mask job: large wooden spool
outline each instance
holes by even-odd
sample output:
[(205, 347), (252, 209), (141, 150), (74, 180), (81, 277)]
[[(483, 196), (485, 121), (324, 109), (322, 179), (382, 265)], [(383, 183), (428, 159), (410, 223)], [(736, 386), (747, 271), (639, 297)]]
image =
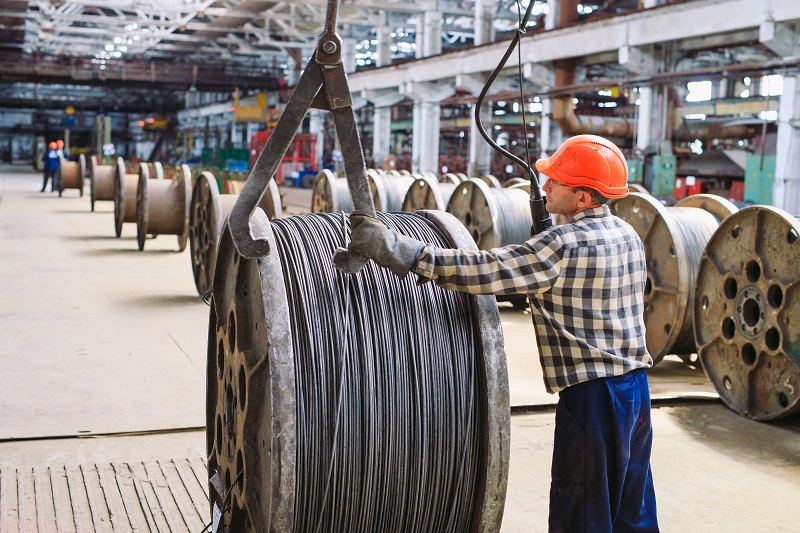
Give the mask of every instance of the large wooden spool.
[(183, 251), (187, 244), (189, 228), (189, 211), (192, 191), (191, 182), (191, 171), (187, 165), (180, 165), (181, 171), (175, 179), (163, 180), (163, 169), (160, 173), (162, 178), (150, 178), (150, 168), (142, 165), (140, 169), (136, 194), (136, 217), (138, 250), (143, 251), (148, 234), (154, 236), (163, 235), (176, 235), (178, 240), (178, 251)]
[(83, 196), (84, 183), (86, 172), (86, 159), (84, 154), (80, 154), (77, 161), (70, 161), (62, 157), (59, 162), (58, 177), (58, 192), (60, 197), (65, 189), (74, 189), (79, 191), (80, 198)]

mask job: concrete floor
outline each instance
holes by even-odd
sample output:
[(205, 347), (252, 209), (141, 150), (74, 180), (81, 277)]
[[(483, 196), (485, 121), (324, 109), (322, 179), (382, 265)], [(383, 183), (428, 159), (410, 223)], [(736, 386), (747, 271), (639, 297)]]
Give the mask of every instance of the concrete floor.
[[(62, 199), (53, 193), (39, 193), (41, 177), (24, 166), (0, 166), (0, 414), (0, 532), (26, 530), (14, 491), (9, 492), (9, 473), (98, 463), (162, 461), (204, 456), (206, 331), (208, 309), (196, 295), (188, 252), (178, 253), (176, 237), (166, 236), (148, 240), (145, 252), (137, 252), (134, 224), (125, 224), (121, 240), (114, 238), (111, 202), (97, 203), (97, 212), (91, 214), (87, 192), (81, 199), (75, 190), (66, 190)], [(694, 398), (683, 406), (657, 407), (653, 413), (655, 432), (653, 466), (663, 531), (725, 532), (800, 531), (800, 519), (792, 505), (800, 499), (800, 421), (796, 418), (772, 424), (756, 423), (734, 415), (718, 402), (702, 371), (669, 359), (648, 373), (654, 399)], [(509, 486), (502, 532), (546, 531), (550, 457), (552, 452), (553, 413), (545, 409), (539, 413), (513, 416)], [(529, 314), (501, 307), (509, 366), (512, 405), (552, 405), (556, 399), (543, 390)], [(285, 202), (291, 215), (308, 210), (310, 190), (286, 189)], [(59, 526), (59, 531), (81, 531), (78, 519)], [(188, 526), (173, 526), (172, 530), (194, 530)]]

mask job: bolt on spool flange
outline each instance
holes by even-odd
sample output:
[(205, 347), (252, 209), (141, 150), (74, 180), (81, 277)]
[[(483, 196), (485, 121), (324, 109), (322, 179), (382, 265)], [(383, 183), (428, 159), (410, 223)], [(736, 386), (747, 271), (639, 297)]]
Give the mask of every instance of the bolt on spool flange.
[(786, 212), (770, 206), (753, 206), (741, 210), (724, 221), (707, 245), (698, 273), (694, 314), (694, 329), (700, 361), (711, 382), (727, 406), (742, 416), (759, 420), (778, 419), (800, 410), (800, 273), (797, 266), (800, 261), (800, 222)]

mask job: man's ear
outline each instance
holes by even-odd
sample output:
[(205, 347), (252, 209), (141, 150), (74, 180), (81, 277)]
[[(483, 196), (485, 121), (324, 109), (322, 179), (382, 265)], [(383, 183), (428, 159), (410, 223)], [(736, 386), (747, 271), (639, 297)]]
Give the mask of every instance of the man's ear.
[(586, 207), (592, 204), (594, 200), (591, 194), (584, 189), (580, 188), (578, 190), (578, 199), (579, 207)]

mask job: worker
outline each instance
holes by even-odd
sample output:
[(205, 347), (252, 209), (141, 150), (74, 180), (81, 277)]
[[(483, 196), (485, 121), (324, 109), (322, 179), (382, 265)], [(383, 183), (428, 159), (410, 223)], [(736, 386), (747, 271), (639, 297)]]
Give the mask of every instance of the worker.
[(65, 159), (68, 159), (69, 157), (68, 153), (65, 148), (65, 144), (63, 140), (59, 139), (56, 142), (58, 154), (60, 158), (61, 157)]
[(555, 433), (551, 472), (549, 528), (550, 532), (658, 532), (655, 495), (650, 465), (652, 437), (649, 390), (645, 371), (654, 363), (646, 348), (643, 298), (646, 280), (646, 265), (643, 244), (631, 226), (609, 212), (607, 199), (624, 197), (628, 194), (626, 160), (619, 148), (606, 139), (591, 135), (580, 135), (569, 139), (549, 158), (536, 161), (536, 168), (548, 178), (542, 189), (547, 193), (546, 209), (550, 214), (563, 216), (566, 223), (546, 229), (525, 242), (485, 251), (437, 248), (387, 229), (377, 218), (353, 212), (350, 251), (368, 257), (402, 278), (410, 271), (445, 288), (475, 294), (526, 294), (529, 298), (546, 390), (560, 394), (555, 416)]
[(48, 180), (51, 180), (51, 192), (57, 189), (56, 178), (59, 167), (59, 157), (56, 142), (50, 142), (48, 145), (48, 149), (43, 155), (42, 159), (44, 163), (43, 167), (44, 173), (44, 179), (41, 191), (39, 192), (45, 192), (47, 186)]

